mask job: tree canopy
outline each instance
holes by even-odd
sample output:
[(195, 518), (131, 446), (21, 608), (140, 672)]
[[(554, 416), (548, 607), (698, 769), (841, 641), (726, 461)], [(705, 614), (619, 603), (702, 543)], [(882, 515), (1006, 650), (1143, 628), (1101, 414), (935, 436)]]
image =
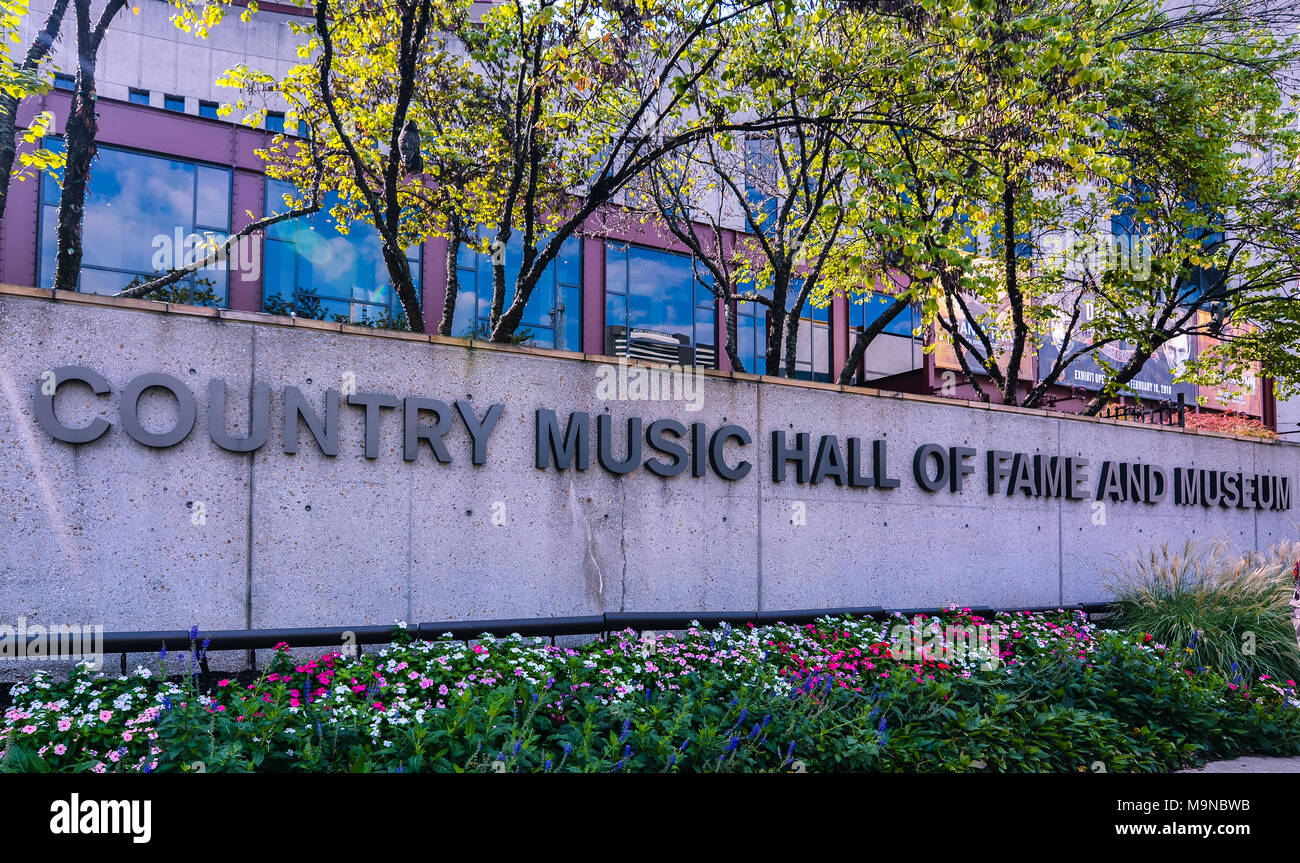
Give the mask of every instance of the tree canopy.
[[(1227, 384), (1255, 371), (1275, 379), (1282, 395), (1300, 389), (1300, 229), (1296, 102), (1296, 12), (1265, 0), (1217, 0), (1186, 5), (1140, 0), (506, 0), (486, 6), (465, 0), (320, 0), (291, 25), (300, 40), (297, 63), (280, 75), (242, 65), (220, 79), (239, 93), (223, 110), (259, 124), (272, 99), (286, 104), (285, 129), (262, 153), (269, 175), (296, 188), (274, 220), (329, 208), (341, 230), (358, 221), (374, 226), (407, 325), (421, 331), (425, 316), (405, 250), (434, 236), (448, 239), (446, 297), (438, 329), (449, 334), (456, 290), (456, 254), (463, 246), (491, 257), (490, 338), (518, 339), (525, 306), (566, 241), (630, 219), (657, 225), (693, 252), (700, 275), (721, 300), (732, 366), (744, 367), (735, 347), (736, 310), (747, 302), (767, 309), (766, 368), (792, 374), (799, 315), (837, 295), (886, 294), (887, 310), (858, 336), (841, 381), (847, 383), (868, 345), (896, 315), (913, 305), (930, 350), (947, 349), (980, 399), (1039, 406), (1075, 363), (1093, 362), (1105, 381), (1086, 409), (1098, 412), (1171, 340), (1206, 335), (1215, 347), (1179, 366), (1180, 380)], [(176, 25), (203, 39), (224, 22), (230, 0), (172, 0)]]

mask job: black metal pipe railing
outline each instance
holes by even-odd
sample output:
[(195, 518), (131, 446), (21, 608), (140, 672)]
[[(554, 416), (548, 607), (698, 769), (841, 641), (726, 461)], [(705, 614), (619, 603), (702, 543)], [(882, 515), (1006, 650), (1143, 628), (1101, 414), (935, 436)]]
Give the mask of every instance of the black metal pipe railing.
[[(630, 628), (635, 631), (684, 629), (696, 622), (702, 626), (787, 623), (804, 624), (821, 618), (849, 616), (878, 619), (899, 615), (908, 617), (944, 614), (945, 608), (918, 608), (889, 611), (877, 606), (776, 611), (712, 612), (610, 612), (601, 615), (419, 623), (409, 629), (415, 638), (432, 640), (448, 634), (455, 640), (471, 640), (483, 635), (506, 636), (513, 634), (546, 637), (603, 634)], [(282, 642), (296, 648), (391, 643), (395, 626), (367, 626), (234, 630), (196, 630), (193, 639), (189, 630), (122, 632), (104, 633), (100, 644), (102, 653), (157, 652), (164, 647), (171, 652), (190, 650), (191, 643), (206, 644), (205, 651), (269, 649)], [(1105, 612), (1111, 605), (1102, 601), (1064, 606), (1007, 609), (1013, 611), (1048, 612), (1060, 609), (1081, 610), (1090, 615)], [(988, 616), (997, 612), (983, 606), (963, 606)]]

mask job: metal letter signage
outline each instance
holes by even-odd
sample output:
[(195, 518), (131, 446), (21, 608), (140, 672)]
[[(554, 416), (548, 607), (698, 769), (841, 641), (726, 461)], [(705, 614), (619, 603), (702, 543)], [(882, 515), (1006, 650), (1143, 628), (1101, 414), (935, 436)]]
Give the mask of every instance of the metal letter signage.
[[(917, 446), (912, 456), (912, 482), (928, 495), (965, 494), (981, 486), (965, 482), (984, 465), (983, 484), (989, 496), (1125, 503), (1284, 511), (1291, 508), (1292, 477), (1176, 466), (1172, 469), (1139, 461), (1100, 460), (1095, 483), (1091, 481), (1088, 459), (993, 449), (983, 450), (931, 442)], [(598, 465), (618, 477), (641, 470), (665, 480), (688, 473), (695, 479), (712, 474), (731, 483), (744, 480), (757, 461), (750, 430), (731, 423), (712, 430), (702, 421), (687, 426), (675, 420), (598, 414), (594, 430), (589, 413), (577, 410), (562, 418), (553, 408), (534, 408), (534, 464), (537, 470), (586, 471), (591, 468), (593, 443)], [(383, 410), (402, 408), (401, 459), (418, 464), (421, 441), (427, 443), (438, 465), (455, 461), (447, 442), (456, 415), (472, 466), (481, 467), (489, 461), (489, 441), (507, 406), (491, 403), (480, 418), (470, 397), (450, 403), (430, 397), (348, 389), (346, 404), (360, 408), (364, 459), (379, 459)], [(885, 437), (871, 439), (869, 474), (865, 439), (804, 431), (776, 429), (768, 437), (771, 482), (819, 485), (829, 482), (842, 489), (887, 491), (900, 487), (898, 476), (891, 476)], [(156, 372), (140, 374), (124, 384), (118, 406), (121, 429), (133, 440), (155, 449), (182, 444), (195, 427), (198, 409), (193, 392), (173, 375)], [(80, 383), (98, 397), (112, 393), (108, 380), (84, 366), (60, 366), (40, 374), (32, 407), (40, 429), (59, 442), (83, 446), (103, 439), (113, 425), (102, 416), (75, 428), (60, 421), (54, 405), (64, 384)], [(281, 446), (286, 455), (297, 454), (301, 425), (305, 425), (322, 456), (338, 457), (341, 391), (330, 389), (310, 400), (295, 386), (284, 386), (281, 393)], [(206, 431), (218, 448), (234, 453), (253, 453), (269, 442), (272, 389), (261, 381), (252, 382), (247, 435), (230, 435), (227, 426), (227, 407), (232, 398), (224, 379), (213, 379), (207, 384)], [(164, 389), (176, 403), (176, 417), (170, 428), (157, 432), (146, 429), (139, 416), (141, 396), (149, 389)]]

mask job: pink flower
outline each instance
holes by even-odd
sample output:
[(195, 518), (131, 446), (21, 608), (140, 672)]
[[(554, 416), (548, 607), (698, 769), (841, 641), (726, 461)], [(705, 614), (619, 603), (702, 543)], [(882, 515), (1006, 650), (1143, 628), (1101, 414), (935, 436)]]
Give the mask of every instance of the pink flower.
[(131, 732), (128, 731), (123, 733), (122, 737), (124, 741), (129, 742), (133, 739)]
[(29, 724), (25, 726), (21, 729), (22, 733), (29, 734), (35, 733), (37, 730), (37, 726)]
[(119, 761), (120, 755), (117, 750), (114, 750), (109, 753), (109, 759), (115, 763)]
[(59, 731), (66, 731), (71, 728), (72, 724), (71, 720), (64, 718), (58, 719), (57, 727)]
[(110, 720), (112, 716), (112, 711), (106, 710), (102, 710), (99, 714), (99, 720), (106, 722)]
[[(218, 682), (218, 687), (227, 687), (230, 683), (230, 679), (223, 679)], [(275, 678), (278, 679), (278, 676)]]
[[(476, 654), (483, 654), (488, 652), (486, 648), (481, 645), (473, 645), (472, 651)], [(607, 652), (612, 653), (612, 650)]]
[(54, 746), (54, 751), (56, 755), (63, 755), (67, 750), (66, 745), (60, 743)]

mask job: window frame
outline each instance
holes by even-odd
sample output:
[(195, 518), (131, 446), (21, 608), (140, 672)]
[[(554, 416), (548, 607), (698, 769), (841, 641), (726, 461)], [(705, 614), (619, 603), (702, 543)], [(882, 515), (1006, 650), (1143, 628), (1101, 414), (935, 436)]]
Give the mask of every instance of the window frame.
[[(131, 155), (191, 165), (195, 168), (190, 233), (219, 232), (224, 238), (233, 232), (234, 214), (234, 167), (204, 160), (145, 150), (140, 148), (99, 142), (97, 146), (101, 152), (106, 149)], [(221, 171), (226, 173), (227, 226), (220, 227), (198, 224), (198, 179), (200, 167)], [(37, 188), (36, 262), (36, 284), (41, 286), (45, 280), (45, 263), (41, 253), (42, 235), (46, 225), (45, 209), (53, 205), (45, 203), (45, 184), (56, 182), (42, 171)], [(81, 281), (86, 269), (137, 276), (152, 275), (124, 269), (87, 264), (83, 261), (77, 278), (77, 292), (82, 294)], [(217, 308), (230, 308), (230, 268), (221, 271), (224, 278), (223, 295), (219, 297)], [(66, 147), (65, 135), (49, 135), (45, 142), (55, 141)], [(87, 198), (93, 193), (88, 184)], [(53, 265), (48, 276), (53, 279)], [(179, 284), (187, 283), (184, 279)]]
[[(622, 326), (626, 334), (631, 327), (630, 320), (631, 251), (635, 249), (683, 259), (688, 263), (691, 269), (692, 288), (690, 329), (691, 335), (690, 349), (693, 362), (689, 365), (699, 365), (701, 343), (697, 335), (702, 324), (699, 319), (700, 313), (707, 310), (712, 317), (711, 332), (712, 365), (706, 363), (701, 367), (717, 369), (721, 366), (722, 349), (717, 296), (701, 277), (701, 268), (695, 255), (656, 247), (638, 242), (607, 239), (602, 243), (605, 269), (602, 287), (604, 302), (603, 352), (609, 356), (624, 356), (614, 351), (610, 326)], [(609, 254), (612, 248), (626, 254), (622, 293), (610, 291)], [(608, 315), (611, 297), (621, 297), (623, 302), (622, 324), (611, 324)]]
[[(330, 219), (327, 205), (319, 213), (285, 221), (269, 228), (264, 234), (262, 241), (263, 272), (259, 310), (265, 312), (271, 280), (268, 276), (269, 263), (272, 259), (270, 243), (277, 243), (291, 248), (294, 268), (290, 281), (296, 286), (299, 281), (298, 276), (304, 255), (298, 251), (296, 242), (272, 235), (277, 230), (314, 217)], [(349, 306), (349, 324), (366, 325), (365, 321), (356, 321), (351, 312), (355, 306), (378, 310), (383, 309), (380, 303), (333, 295), (323, 295), (316, 292), (315, 298), (321, 302), (345, 304)], [(423, 271), (424, 251), (423, 244), (416, 244), (415, 258), (408, 256), (422, 311), (424, 310), (425, 282)], [(265, 177), (263, 185), (263, 199), (264, 213), (272, 212), (271, 205), (276, 184), (293, 185), (285, 181)], [(392, 298), (386, 310), (389, 321), (406, 312), (396, 289), (386, 280)], [(345, 235), (334, 229), (338, 236), (353, 240), (355, 227)], [(374, 239), (378, 240), (377, 230), (365, 222), (362, 227), (376, 232)], [(283, 207), (283, 200), (277, 196), (274, 200)], [(324, 320), (334, 322), (334, 314)], [(277, 287), (276, 296), (280, 295)]]
[[(525, 345), (582, 353), (584, 304), (583, 265), (585, 253), (583, 238), (575, 233), (565, 240), (566, 244), (572, 242), (576, 248), (576, 281), (563, 281), (559, 262), (564, 249), (548, 266), (551, 295), (549, 316), (550, 324), (537, 324), (521, 321), (519, 330), (544, 331), (550, 334), (550, 343), (536, 343), (532, 338), (521, 343)], [(462, 243), (456, 261), (456, 306), (470, 292), (463, 287), (463, 278), (473, 279), (472, 313), (469, 328), (472, 338), (480, 338), (481, 328), (489, 319), (478, 314), (484, 287), (480, 277), (484, 275), (481, 258), (487, 257)], [(569, 345), (566, 336), (563, 347), (558, 347), (560, 337), (573, 320), (572, 315), (576, 315), (576, 345)], [(564, 294), (571, 291), (576, 293), (575, 309), (570, 309)], [(462, 330), (454, 329), (455, 315), (453, 321), (453, 337), (465, 337)], [(534, 299), (537, 290), (548, 281), (544, 271), (542, 280), (534, 289)], [(474, 255), (474, 266), (468, 266), (464, 263), (467, 255)], [(490, 309), (491, 288), (489, 268), (487, 291)], [(521, 239), (521, 235), (517, 232), (513, 236)]]

